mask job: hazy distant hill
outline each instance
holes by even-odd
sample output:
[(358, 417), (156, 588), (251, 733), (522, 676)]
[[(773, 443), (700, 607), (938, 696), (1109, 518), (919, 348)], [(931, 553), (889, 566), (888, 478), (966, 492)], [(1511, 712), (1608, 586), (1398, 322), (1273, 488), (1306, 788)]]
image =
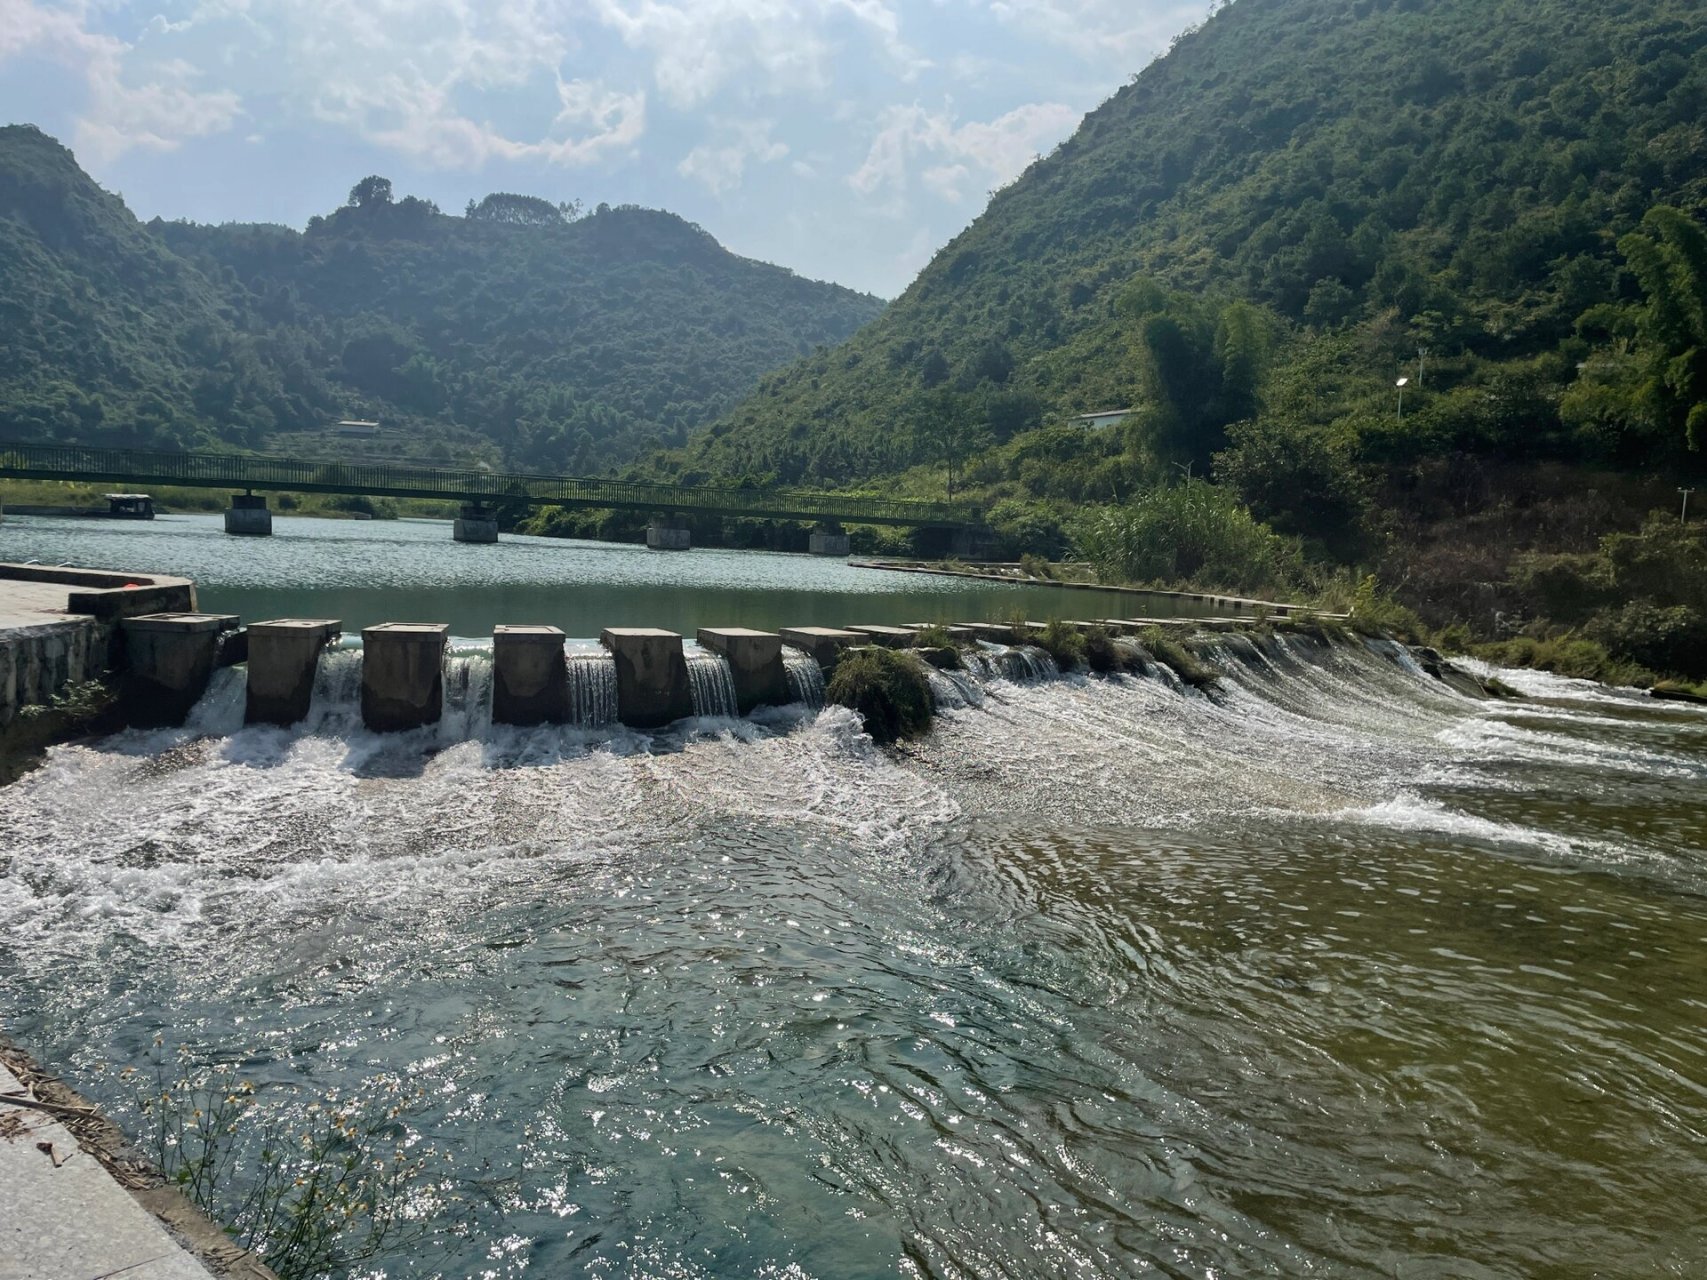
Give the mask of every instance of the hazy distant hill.
[(528, 197), (494, 195), (458, 218), (374, 184), (362, 204), (313, 220), (306, 233), (278, 226), (138, 224), (120, 199), (96, 187), (59, 143), (27, 125), (0, 129), (0, 436), (192, 446), (218, 444), (289, 450), (340, 417), (380, 418), (411, 453), (460, 458), (473, 450), (518, 466), (597, 469), (658, 443), (672, 443), (733, 405), (765, 371), (847, 336), (882, 309), (879, 300), (730, 254), (699, 228), (660, 210), (601, 207), (586, 217)]
[[(1332, 385), (1345, 413), (1391, 414), (1396, 369), (1430, 350), (1429, 393), (1465, 392), (1456, 410), (1437, 397), (1414, 427), (1438, 432), (1418, 447), (1533, 448), (1649, 460), (1681, 445), (1677, 405), (1636, 408), (1633, 386), (1601, 405), (1565, 402), (1583, 364), (1598, 378), (1637, 341), (1644, 283), (1618, 244), (1656, 204), (1677, 205), (1699, 221), (1707, 198), (1707, 7), (1694, 0), (1234, 0), (1086, 118), (1076, 134), (993, 198), (986, 213), (940, 252), (900, 300), (846, 346), (801, 361), (692, 443), (682, 467), (803, 482), (856, 480), (933, 460), (944, 445), (920, 419), (961, 416), (967, 452), (1021, 438), (1041, 423), (1090, 409), (1153, 405), (1173, 388), (1209, 423), (1191, 449), (1206, 464), (1228, 421), (1255, 414), (1268, 389), (1223, 397), (1224, 307), (1243, 302), (1250, 349), (1277, 350), (1319, 337), (1340, 343)], [(1141, 413), (1127, 428), (1124, 479), (1054, 496), (1108, 499), (1144, 480), (1145, 430), (1162, 428)], [(1024, 458), (989, 455), (989, 495), (1047, 496), (1040, 484), (1022, 487)], [(1490, 396), (1500, 415), (1528, 425), (1467, 423)], [(1093, 446), (1097, 468), (1120, 442)], [(1167, 448), (1149, 451), (1166, 475)], [(1514, 384), (1487, 390), (1502, 369)]]

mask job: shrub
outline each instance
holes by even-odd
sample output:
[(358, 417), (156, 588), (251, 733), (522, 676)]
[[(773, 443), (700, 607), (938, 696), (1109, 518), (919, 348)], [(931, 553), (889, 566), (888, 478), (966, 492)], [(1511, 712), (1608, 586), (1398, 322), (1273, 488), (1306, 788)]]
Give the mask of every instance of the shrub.
[(1107, 628), (1091, 628), (1082, 635), (1084, 658), (1091, 671), (1099, 673), (1110, 673), (1124, 670), (1128, 664), (1127, 658), (1116, 645), (1113, 637)]
[(1142, 632), (1139, 641), (1155, 660), (1171, 668), (1185, 684), (1195, 688), (1208, 689), (1220, 681), (1220, 674), (1202, 663), (1181, 644), (1170, 637), (1158, 627), (1151, 627)]
[(1049, 622), (1041, 629), (1030, 629), (1023, 634), (1023, 641), (1042, 649), (1052, 657), (1060, 669), (1064, 671), (1075, 669), (1086, 664), (1086, 640), (1077, 629), (1057, 619)]
[(1671, 672), (1693, 677), (1707, 676), (1707, 613), (1685, 606), (1664, 607), (1637, 601), (1618, 611), (1599, 615), (1585, 630), (1585, 635), (1616, 655), (1657, 671)]
[(870, 646), (847, 654), (840, 660), (826, 688), (826, 702), (856, 710), (874, 742), (885, 745), (929, 731), (934, 707), (926, 667), (915, 654)]
[(1181, 485), (1148, 489), (1127, 506), (1101, 508), (1082, 518), (1074, 532), (1079, 551), (1096, 569), (1102, 582), (1167, 583), (1190, 581), (1244, 592), (1290, 586), (1304, 576), (1298, 546), (1257, 521), (1229, 492), (1199, 479)]

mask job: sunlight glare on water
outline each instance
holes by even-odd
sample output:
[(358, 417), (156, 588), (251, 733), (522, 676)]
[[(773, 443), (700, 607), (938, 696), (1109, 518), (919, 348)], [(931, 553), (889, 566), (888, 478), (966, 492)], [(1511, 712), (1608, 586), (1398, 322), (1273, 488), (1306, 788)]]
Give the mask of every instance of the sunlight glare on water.
[(442, 1156), (459, 1214), (375, 1274), (652, 1277), (1683, 1277), (1707, 1273), (1699, 1193), (1707, 1174), (1707, 713), (1533, 675), (1522, 703), (1478, 703), (1420, 675), (1389, 647), (1287, 639), (1208, 652), (1227, 678), (1212, 698), (1159, 678), (1007, 678), (993, 661), (927, 738), (885, 753), (839, 707), (688, 721), (653, 736), (616, 728), (500, 729), (468, 710), (454, 729), (379, 739), (347, 713), (350, 687), (328, 683), (319, 722), (298, 730), (236, 727), (214, 689), (191, 727), (60, 748), (0, 800), (0, 1016), (12, 1034), (110, 1105), (125, 1101), (94, 1065), (138, 1060), (157, 1034), (274, 1084), (343, 1085), (394, 1072), (423, 1092), (406, 1123)]

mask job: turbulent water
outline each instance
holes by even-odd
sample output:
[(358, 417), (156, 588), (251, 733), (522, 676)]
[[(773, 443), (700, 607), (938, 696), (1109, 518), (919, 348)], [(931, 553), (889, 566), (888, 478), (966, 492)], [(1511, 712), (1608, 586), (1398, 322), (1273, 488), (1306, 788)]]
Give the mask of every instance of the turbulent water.
[(354, 727), (349, 656), (330, 659), (304, 730), (242, 729), (234, 675), (210, 692), (190, 729), (65, 748), (0, 799), (0, 1016), (16, 1037), (110, 1103), (124, 1098), (94, 1066), (137, 1060), (157, 1036), (239, 1064), (261, 1084), (345, 1085), (393, 1072), (425, 1092), (404, 1120), (439, 1156), (455, 1222), (374, 1265), (385, 1276), (976, 1277), (1683, 1277), (1707, 1274), (1707, 713), (1593, 686), (1502, 671), (1534, 696), (1516, 704), (1472, 701), (1425, 677), (1396, 646), (1325, 648), (1300, 641), (1212, 655), (1229, 679), (1209, 698), (1164, 677), (1056, 677), (1034, 658), (992, 652), (975, 674), (937, 684), (947, 708), (930, 737), (893, 753), (874, 749), (845, 710), (797, 707), (753, 721), (703, 717), (652, 737), (608, 728), (493, 730), (480, 713), (490, 667), (463, 654), (442, 727), (382, 740)]

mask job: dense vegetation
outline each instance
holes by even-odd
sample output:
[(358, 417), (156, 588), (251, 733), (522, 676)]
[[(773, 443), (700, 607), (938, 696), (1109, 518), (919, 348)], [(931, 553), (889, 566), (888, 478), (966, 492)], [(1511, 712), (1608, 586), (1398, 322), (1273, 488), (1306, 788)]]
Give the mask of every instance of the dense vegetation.
[[(1541, 603), (1512, 574), (1524, 554), (1591, 553), (1606, 532), (1631, 532), (1687, 478), (1700, 475), (1707, 429), (1707, 8), (1685, 0), (1233, 0), (1088, 117), (1074, 136), (993, 197), (985, 214), (940, 253), (904, 296), (851, 341), (764, 379), (757, 395), (653, 468), (674, 474), (788, 483), (884, 483), (923, 497), (954, 490), (985, 502), (1002, 553), (1080, 554), (1113, 578), (1353, 595), (1371, 571), (1437, 622), (1471, 615), (1487, 630), (1539, 623)], [(1113, 407), (1133, 410), (1119, 426), (1086, 430), (1074, 416)], [(1669, 664), (1707, 669), (1707, 657), (1669, 646)]]
[(676, 442), (735, 403), (766, 370), (848, 335), (880, 310), (877, 300), (729, 254), (703, 231), (666, 212), (601, 206), (590, 213), (513, 193), (492, 193), (455, 218), (414, 197), (395, 198), (385, 178), (358, 182), (348, 204), (298, 232), (281, 226), (137, 223), (119, 198), (96, 187), (61, 145), (27, 125), (0, 129), (0, 436), (154, 446), (264, 448), (278, 453), (350, 449), (325, 431), (343, 417), (380, 420), (386, 452), (538, 469), (600, 471), (660, 442)]

